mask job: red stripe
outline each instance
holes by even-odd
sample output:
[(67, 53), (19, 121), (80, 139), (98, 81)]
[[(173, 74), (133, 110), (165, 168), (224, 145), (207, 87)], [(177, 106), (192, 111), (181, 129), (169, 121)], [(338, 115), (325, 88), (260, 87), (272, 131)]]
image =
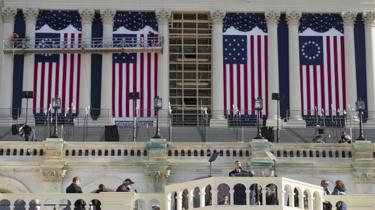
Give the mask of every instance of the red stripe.
[(145, 98), (144, 89), (144, 53), (139, 53), (140, 55), (140, 78), (141, 76), (140, 83), (140, 102), (141, 106), (140, 107), (141, 111), (140, 116), (143, 117), (144, 117), (144, 112), (145, 108), (144, 103)]
[[(80, 87), (80, 79), (81, 63), (81, 54), (77, 54), (78, 58), (77, 71), (77, 88), (76, 92), (77, 90), (76, 97), (76, 113), (78, 113), (79, 109)], [(82, 34), (80, 32), (78, 35), (79, 40), (78, 47), (81, 47)], [(91, 101), (89, 101), (89, 104), (91, 104)], [(91, 98), (90, 96), (89, 98)]]
[[(264, 50), (265, 50), (264, 56), (265, 60), (265, 90), (266, 88), (265, 93), (264, 100), (266, 107), (266, 115), (268, 112), (269, 107), (268, 100), (268, 36), (263, 37), (265, 38), (265, 46)], [(278, 83), (277, 85), (279, 85)]]
[(262, 67), (262, 62), (261, 64), (262, 59), (261, 55), (262, 51), (261, 44), (261, 37), (259, 34), (257, 37), (257, 43), (258, 57), (258, 76), (257, 80), (258, 88), (258, 97), (262, 98)]
[(126, 74), (126, 93), (125, 91), (126, 97), (125, 95), (126, 99), (125, 101), (126, 111), (126, 116), (124, 117), (128, 117), (130, 116), (129, 113), (130, 112), (129, 105), (130, 101), (129, 100), (130, 84), (129, 85), (130, 81), (130, 69), (129, 71), (130, 66), (129, 63), (126, 63), (126, 70), (125, 68)]
[(42, 63), (41, 76), (41, 87), (40, 102), (40, 108), (39, 112), (43, 113), (41, 112), (43, 112), (44, 105), (45, 107), (44, 101), (44, 97), (45, 75), (45, 65), (48, 65), (48, 63)]
[[(321, 95), (320, 95), (322, 103), (321, 108), (325, 110), (325, 85), (324, 80), (325, 82), (324, 77), (324, 65), (320, 65), (320, 70), (321, 78), (320, 76), (321, 88)], [(325, 116), (325, 113), (324, 114)]]
[(254, 57), (254, 37), (252, 34), (250, 37), (250, 47), (251, 55), (250, 59), (251, 63), (251, 98), (252, 104), (251, 108), (253, 116), (255, 113), (255, 74)]
[(248, 72), (248, 65), (246, 64), (244, 64), (244, 107), (245, 105), (244, 109), (244, 113), (247, 114), (248, 114), (248, 98), (249, 100), (248, 95), (248, 80), (247, 76)]
[(38, 62), (34, 61), (34, 75), (33, 82), (34, 80), (33, 88), (34, 92), (33, 105), (33, 113), (36, 113), (36, 101), (38, 97), (38, 94), (40, 94), (37, 90), (37, 84), (39, 81), (37, 80)]
[(304, 115), (304, 111), (305, 107), (304, 102), (304, 97), (307, 97), (305, 96), (304, 95), (304, 87), (303, 72), (303, 67), (304, 66), (300, 65), (300, 83), (301, 99), (301, 103), (302, 111), (301, 109), (302, 115)]
[(314, 115), (317, 114), (318, 100), (318, 95), (321, 93), (318, 93), (318, 83), (317, 79), (318, 81), (317, 74), (317, 67), (315, 64), (313, 67), (313, 75), (314, 79), (313, 77), (314, 87), (314, 113), (313, 113)]
[[(136, 65), (134, 62), (133, 67), (133, 92), (136, 93), (137, 91), (137, 72)], [(136, 112), (136, 108), (137, 102), (136, 98), (133, 102), (132, 100), (133, 106), (133, 116)]]
[[(341, 93), (343, 97), (343, 109), (346, 110), (346, 83), (345, 66), (345, 56), (344, 36), (342, 36), (340, 37), (341, 45), (341, 62), (342, 70), (341, 68), (342, 74), (342, 93)], [(354, 72), (354, 69), (353, 70)]]
[[(75, 54), (71, 53), (70, 56), (70, 82), (69, 87), (70, 85), (69, 92), (69, 113), (72, 113), (73, 94), (74, 82), (74, 72), (75, 74), (74, 68), (75, 62), (74, 64), (75, 58), (74, 60)], [(71, 47), (74, 48), (74, 41), (75, 39), (74, 34), (71, 34)]]
[[(223, 85), (224, 101), (224, 115), (227, 115), (228, 111), (227, 113), (227, 94), (226, 90), (227, 90), (226, 86), (227, 80), (226, 70), (226, 66), (224, 63), (223, 68)], [(216, 111), (218, 110), (213, 110)]]
[(52, 91), (52, 64), (54, 63), (50, 62), (48, 64), (49, 67), (48, 72), (48, 88), (47, 92), (48, 90), (47, 97), (47, 106), (51, 103)]
[(147, 116), (150, 117), (151, 115), (151, 100), (154, 100), (151, 97), (151, 54), (149, 53), (147, 53), (147, 70), (148, 74), (147, 81), (147, 90), (148, 94), (147, 105)]
[[(123, 67), (124, 67), (122, 63), (118, 63), (120, 64), (117, 64), (118, 68), (118, 75), (119, 75), (117, 79), (118, 83), (118, 117), (123, 117), (123, 85), (124, 87), (123, 80), (123, 74), (124, 70)], [(116, 68), (114, 72), (116, 73)], [(115, 88), (117, 87), (115, 86), (114, 86)]]
[(233, 114), (233, 106), (232, 106), (234, 102), (234, 98), (233, 97), (234, 93), (233, 80), (233, 64), (230, 64), (230, 68), (229, 72), (230, 76), (230, 81), (229, 79), (230, 83), (230, 102), (229, 106), (230, 104), (229, 110), (230, 108), (230, 114)]
[(330, 58), (331, 60), (330, 45), (330, 40), (328, 36), (326, 38), (326, 45), (327, 59), (327, 63), (328, 81), (328, 95), (329, 115), (333, 114), (332, 113), (332, 106), (331, 108), (332, 100), (332, 91), (331, 93), (333, 86), (332, 88), (331, 73), (331, 63)]
[(241, 71), (240, 66), (241, 66), (240, 64), (235, 66), (237, 66), (237, 81), (236, 79), (237, 83), (237, 104), (238, 110), (241, 110), (242, 109), (241, 104), (241, 78), (242, 80), (241, 75)]
[[(155, 70), (154, 77), (154, 94), (153, 94), (154, 96), (157, 95), (158, 87), (157, 89), (158, 85), (158, 54), (156, 53), (154, 53), (154, 72)], [(163, 99), (166, 100), (170, 100), (168, 99)]]
[(56, 77), (55, 84), (55, 96), (59, 96), (59, 76), (60, 78), (59, 72), (60, 74), (59, 70), (59, 66), (60, 66), (58, 62), (56, 65), (55, 79)]
[(335, 91), (336, 111), (336, 115), (338, 114), (339, 104), (339, 93), (338, 76), (338, 70), (339, 72), (338, 65), (338, 56), (337, 41), (337, 36), (335, 36), (334, 39), (334, 65), (335, 71), (334, 69), (335, 77)]
[(116, 83), (115, 72), (115, 66), (118, 65), (113, 62), (112, 65), (112, 116), (115, 117), (116, 115), (115, 110), (115, 106), (118, 104), (115, 104), (115, 96), (116, 98), (115, 91), (115, 86), (116, 88), (115, 83)]
[[(62, 89), (62, 94), (61, 99), (62, 97), (62, 106), (61, 108), (63, 113), (65, 112), (66, 96), (66, 92), (67, 78), (66, 72), (67, 74), (67, 54), (63, 54), (63, 72)], [(67, 46), (66, 47), (67, 40), (67, 34), (64, 34), (64, 44), (66, 48)]]
[(307, 99), (307, 115), (311, 115), (311, 103), (310, 98), (311, 100), (310, 84), (310, 75), (309, 70), (310, 72), (310, 67), (308, 64), (306, 67), (306, 72), (305, 70), (306, 76), (306, 81), (307, 97), (306, 95)]

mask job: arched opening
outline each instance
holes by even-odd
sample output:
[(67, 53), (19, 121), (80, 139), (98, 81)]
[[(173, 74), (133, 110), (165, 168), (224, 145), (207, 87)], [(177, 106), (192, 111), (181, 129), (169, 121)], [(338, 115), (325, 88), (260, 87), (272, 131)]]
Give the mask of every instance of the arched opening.
[(250, 189), (250, 205), (261, 205), (262, 203), (262, 187), (258, 184), (252, 184), (249, 189)]
[(234, 205), (246, 205), (246, 187), (242, 184), (237, 184), (233, 187), (234, 193)]
[(38, 199), (34, 199), (30, 201), (29, 204), (29, 210), (38, 210), (41, 208), (40, 201)]
[(278, 193), (277, 186), (275, 184), (271, 183), (271, 184), (266, 185), (265, 191), (266, 201), (266, 205), (277, 205), (279, 204), (278, 199)]
[(205, 188), (205, 206), (211, 206), (212, 204), (212, 198), (211, 185), (207, 185)]
[(186, 188), (182, 193), (182, 208), (185, 209), (189, 209), (189, 199), (188, 194), (189, 196), (189, 192)]
[(145, 206), (146, 208), (145, 202), (143, 200), (139, 199), (137, 199), (136, 201), (135, 199), (134, 208), (137, 209), (146, 209)]
[(171, 195), (170, 210), (177, 210), (177, 193), (175, 192), (174, 191)]
[(101, 202), (97, 199), (93, 199), (92, 201), (91, 199), (90, 206), (90, 210), (92, 209), (93, 210), (101, 210)]
[(154, 199), (150, 201), (149, 204), (151, 208), (151, 210), (160, 210), (160, 202), (157, 200)]
[(80, 199), (79, 199), (75, 201), (74, 204), (75, 209), (85, 209), (86, 204), (84, 200)]
[(230, 187), (226, 184), (223, 183), (217, 186), (219, 187), (217, 189), (218, 191), (217, 200), (218, 198), (217, 203), (220, 205), (230, 205)]
[(14, 210), (26, 210), (26, 202), (23, 200), (18, 199), (18, 201), (17, 199), (14, 203)]
[(193, 208), (201, 207), (200, 206), (200, 189), (199, 187), (195, 187), (194, 189), (193, 196)]
[(3, 199), (5, 200), (0, 200), (0, 209), (3, 210), (10, 210), (10, 204), (11, 204), (9, 200)]

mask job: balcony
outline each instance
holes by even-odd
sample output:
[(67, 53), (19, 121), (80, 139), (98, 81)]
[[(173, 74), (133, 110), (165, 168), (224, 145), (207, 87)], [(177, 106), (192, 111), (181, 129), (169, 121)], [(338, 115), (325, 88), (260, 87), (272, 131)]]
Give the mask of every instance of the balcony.
[[(73, 209), (76, 202), (81, 199), (85, 203), (86, 209), (120, 210), (153, 210), (157, 209), (170, 210), (194, 209), (199, 210), (220, 209), (224, 210), (237, 209), (291, 210), (295, 209), (318, 210), (322, 210), (322, 201), (327, 200), (334, 204), (339, 201), (343, 201), (348, 205), (348, 209), (362, 210), (371, 209), (375, 203), (373, 195), (324, 196), (322, 187), (282, 177), (212, 177), (191, 181), (167, 185), (164, 193), (120, 193), (114, 192), (74, 194), (56, 193), (36, 193), (20, 194), (6, 193), (0, 194), (1, 198), (0, 203), (2, 209)], [(225, 205), (221, 204), (225, 195), (229, 195), (229, 204)], [(272, 195), (273, 201), (269, 200)]]
[(4, 53), (20, 54), (35, 53), (82, 53), (86, 52), (93, 53), (101, 53), (105, 52), (118, 53), (151, 52), (161, 52), (163, 39), (162, 37), (156, 37), (153, 39), (146, 40), (142, 39), (127, 37), (129, 38), (122, 38), (104, 39), (100, 38), (86, 39), (81, 39), (73, 43), (69, 42), (65, 40), (55, 39), (52, 38), (47, 40), (45, 39), (37, 39), (31, 40), (27, 38), (11, 39), (3, 40), (3, 49)]

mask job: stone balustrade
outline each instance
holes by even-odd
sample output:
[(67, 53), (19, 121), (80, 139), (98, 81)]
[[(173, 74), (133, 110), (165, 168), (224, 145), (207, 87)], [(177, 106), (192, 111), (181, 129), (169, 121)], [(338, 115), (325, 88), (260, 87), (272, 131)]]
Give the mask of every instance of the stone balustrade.
[(282, 144), (272, 144), (271, 150), (274, 155), (278, 158), (352, 158), (352, 154), (353, 146), (350, 144), (320, 144), (312, 143), (308, 144), (298, 143), (284, 143)]
[[(127, 157), (148, 157), (148, 150), (146, 142), (63, 142), (64, 157), (72, 159), (83, 157), (104, 157), (108, 156)], [(218, 144), (214, 142), (210, 143), (202, 143), (194, 142), (194, 144), (186, 142), (175, 142), (168, 143), (167, 152), (167, 157), (177, 159), (187, 157), (195, 158), (208, 157), (217, 151), (221, 157), (225, 157), (244, 158), (251, 157), (251, 148), (249, 143), (243, 143), (221, 142)], [(316, 158), (331, 158), (335, 159), (340, 158), (351, 159), (354, 155), (355, 151), (354, 144), (325, 144), (303, 143), (284, 143), (280, 144), (271, 144), (271, 151), (276, 157), (281, 159), (286, 158), (299, 158), (303, 159)], [(1, 141), (0, 146), (0, 158), (11, 156), (15, 156), (19, 157), (26, 156), (32, 156), (39, 157), (44, 155), (45, 148), (43, 142), (27, 142), (5, 141)], [(375, 157), (375, 144), (369, 144), (373, 146), (366, 149), (373, 153), (368, 155)]]

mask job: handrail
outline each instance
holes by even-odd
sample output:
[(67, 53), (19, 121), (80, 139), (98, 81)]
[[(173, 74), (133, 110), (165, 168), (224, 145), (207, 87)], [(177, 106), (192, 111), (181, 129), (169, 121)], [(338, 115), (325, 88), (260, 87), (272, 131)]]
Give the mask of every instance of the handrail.
[(57, 38), (52, 38), (48, 39), (42, 38), (36, 38), (32, 40), (28, 38), (7, 39), (3, 40), (3, 49), (4, 53), (45, 53), (74, 52), (100, 52), (104, 51), (113, 52), (127, 52), (150, 51), (160, 51), (163, 43), (163, 37), (156, 37), (152, 39), (147, 40), (142, 38), (124, 37), (119, 38), (115, 38), (105, 39), (101, 38), (83, 39), (79, 39), (73, 42)]

